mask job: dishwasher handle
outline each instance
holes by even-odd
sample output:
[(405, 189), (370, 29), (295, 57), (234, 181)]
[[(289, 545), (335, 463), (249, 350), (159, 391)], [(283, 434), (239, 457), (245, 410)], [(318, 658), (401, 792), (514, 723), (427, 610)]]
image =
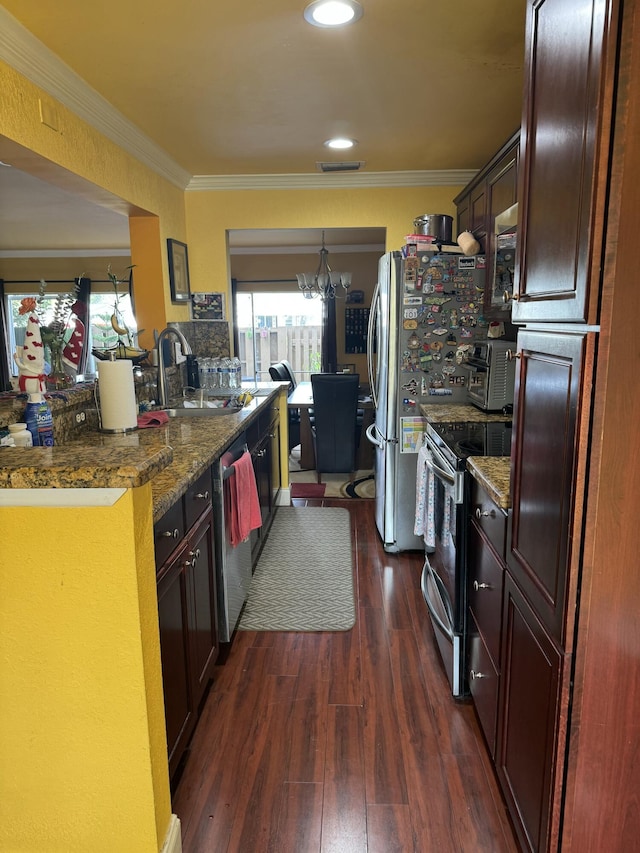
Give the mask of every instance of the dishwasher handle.
[(220, 459), (221, 475), (222, 480), (225, 481), (236, 475), (234, 466), (233, 468), (233, 463), (239, 460), (244, 454), (248, 452), (248, 447), (246, 443), (241, 446), (242, 447), (232, 449), (223, 454)]

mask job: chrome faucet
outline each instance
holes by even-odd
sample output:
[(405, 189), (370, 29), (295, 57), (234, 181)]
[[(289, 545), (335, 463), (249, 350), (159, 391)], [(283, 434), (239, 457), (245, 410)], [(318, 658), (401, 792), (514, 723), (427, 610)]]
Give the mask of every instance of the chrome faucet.
[(165, 369), (162, 347), (163, 341), (170, 335), (174, 335), (181, 345), (183, 356), (192, 355), (192, 349), (183, 334), (175, 327), (168, 326), (158, 334), (156, 346), (157, 352), (158, 376), (158, 401), (161, 407), (166, 408), (168, 403)]

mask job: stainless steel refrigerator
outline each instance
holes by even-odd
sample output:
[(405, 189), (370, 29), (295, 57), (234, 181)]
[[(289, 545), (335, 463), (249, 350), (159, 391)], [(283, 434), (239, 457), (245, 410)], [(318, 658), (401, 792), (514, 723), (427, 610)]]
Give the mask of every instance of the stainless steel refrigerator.
[(376, 413), (375, 422), (367, 429), (367, 438), (375, 447), (376, 523), (386, 551), (395, 552), (424, 548), (424, 540), (414, 534), (417, 454), (422, 442), (424, 421), (420, 413), (420, 404), (428, 402), (446, 404), (467, 402), (466, 389), (467, 374), (460, 366), (476, 339), (487, 337), (487, 325), (481, 315), (485, 267), (485, 256), (466, 257), (458, 252), (414, 252), (409, 246), (402, 252), (389, 252), (380, 259), (377, 283), (370, 312), (367, 347), (369, 378)]

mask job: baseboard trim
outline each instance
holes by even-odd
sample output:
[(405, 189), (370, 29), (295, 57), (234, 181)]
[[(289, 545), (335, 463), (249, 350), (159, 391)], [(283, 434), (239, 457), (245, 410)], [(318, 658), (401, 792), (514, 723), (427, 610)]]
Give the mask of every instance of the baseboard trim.
[(161, 852), (162, 853), (182, 853), (181, 836), (181, 826), (180, 819), (174, 814), (172, 813), (169, 826)]
[(290, 506), (291, 500), (291, 496), (290, 487), (286, 488), (281, 488), (276, 501), (276, 506)]

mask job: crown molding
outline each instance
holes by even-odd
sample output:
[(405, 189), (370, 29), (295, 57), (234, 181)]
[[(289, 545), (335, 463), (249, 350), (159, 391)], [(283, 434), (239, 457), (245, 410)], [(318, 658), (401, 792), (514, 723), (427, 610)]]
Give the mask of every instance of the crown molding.
[(109, 257), (130, 257), (131, 253), (131, 249), (126, 247), (124, 248), (72, 249), (20, 249), (0, 250), (0, 259), (52, 258), (70, 258)]
[(180, 167), (174, 160), (61, 60), (0, 5), (0, 58), (33, 83), (45, 91), (101, 133), (153, 171), (181, 189), (186, 187), (190, 178), (189, 172)]
[[(318, 254), (318, 244), (312, 246), (284, 246), (280, 245), (276, 246), (252, 247), (254, 246), (238, 247), (229, 246), (229, 255), (295, 255)], [(337, 245), (329, 247), (331, 256), (339, 254), (374, 253), (379, 253), (384, 254), (386, 248), (384, 244), (367, 244)]]
[(476, 176), (477, 170), (359, 172), (241, 175), (191, 175), (51, 51), (0, 5), (0, 59), (57, 100), (144, 165), (179, 188), (191, 191), (358, 188), (450, 186), (465, 186)]
[(186, 187), (186, 191), (200, 191), (298, 189), (322, 189), (445, 186), (464, 186), (476, 176), (478, 170), (452, 170), (430, 171), (357, 172), (329, 173), (318, 174), (314, 173), (262, 175), (203, 175), (193, 176)]

